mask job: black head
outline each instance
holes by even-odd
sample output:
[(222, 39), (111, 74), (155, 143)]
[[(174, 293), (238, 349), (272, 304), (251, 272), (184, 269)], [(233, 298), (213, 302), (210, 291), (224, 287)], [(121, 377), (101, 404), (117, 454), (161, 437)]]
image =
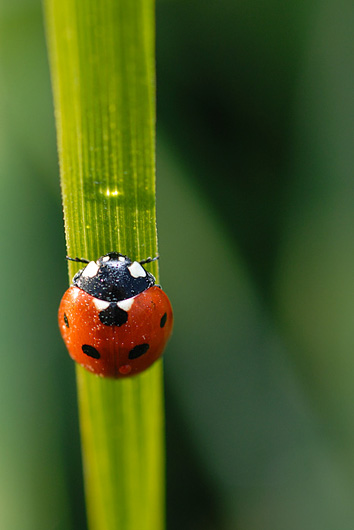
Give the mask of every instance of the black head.
[(132, 262), (128, 257), (118, 253), (112, 252), (100, 257), (96, 262), (90, 261), (87, 266), (76, 274), (73, 279), (73, 285), (83, 290), (94, 297), (103, 300), (111, 302), (116, 302), (130, 298), (142, 292), (155, 284), (155, 279), (153, 275), (145, 270), (139, 262), (135, 261)]

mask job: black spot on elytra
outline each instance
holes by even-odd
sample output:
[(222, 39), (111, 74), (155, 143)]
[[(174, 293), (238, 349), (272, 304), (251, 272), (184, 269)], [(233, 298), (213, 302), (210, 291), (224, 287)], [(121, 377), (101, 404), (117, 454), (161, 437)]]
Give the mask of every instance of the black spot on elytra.
[(128, 318), (128, 313), (120, 308), (118, 307), (116, 303), (111, 303), (108, 308), (107, 308), (99, 312), (99, 318), (102, 323), (107, 326), (121, 326), (127, 322)]
[(167, 313), (163, 313), (165, 314), (161, 317), (160, 323), (160, 327), (163, 328), (165, 326), (167, 318)]
[(69, 328), (69, 323), (67, 315), (64, 313), (64, 321), (67, 328)]
[(129, 359), (135, 359), (141, 356), (147, 352), (149, 348), (149, 344), (146, 343), (135, 346), (129, 353)]
[(92, 346), (86, 344), (82, 346), (82, 350), (84, 354), (88, 355), (88, 356), (96, 359), (100, 359), (100, 354), (97, 350), (97, 349)]

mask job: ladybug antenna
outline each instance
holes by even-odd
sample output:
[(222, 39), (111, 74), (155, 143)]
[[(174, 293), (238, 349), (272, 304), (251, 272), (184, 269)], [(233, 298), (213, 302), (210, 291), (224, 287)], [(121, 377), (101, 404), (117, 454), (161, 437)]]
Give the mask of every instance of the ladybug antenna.
[(66, 256), (66, 259), (71, 261), (83, 263), (89, 263), (89, 260), (82, 258), (77, 258), (79, 257), (72, 258), (68, 256)]
[(153, 258), (149, 257), (144, 260), (143, 260), (139, 262), (141, 265), (145, 264), (150, 263), (159, 259), (160, 256), (158, 254), (157, 256)]

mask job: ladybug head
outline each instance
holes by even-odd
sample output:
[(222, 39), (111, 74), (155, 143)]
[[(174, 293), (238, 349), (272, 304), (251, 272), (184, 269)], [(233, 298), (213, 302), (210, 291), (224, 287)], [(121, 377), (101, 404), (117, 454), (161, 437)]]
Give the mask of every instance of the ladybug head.
[(96, 261), (91, 261), (76, 259), (73, 261), (81, 261), (88, 264), (75, 275), (73, 279), (73, 285), (83, 290), (92, 296), (99, 299), (111, 302), (116, 302), (130, 298), (144, 291), (156, 283), (153, 275), (145, 270), (142, 264), (153, 260), (149, 258), (141, 262), (133, 261), (126, 256), (115, 252), (111, 252), (101, 257)]

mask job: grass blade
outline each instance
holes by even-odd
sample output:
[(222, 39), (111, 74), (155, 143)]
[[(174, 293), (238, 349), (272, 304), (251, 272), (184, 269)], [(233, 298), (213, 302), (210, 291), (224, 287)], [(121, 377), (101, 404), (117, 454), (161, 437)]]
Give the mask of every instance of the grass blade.
[[(115, 250), (140, 260), (157, 254), (155, 199), (155, 82), (154, 59), (154, 1), (148, 0), (45, 0), (45, 16), (54, 95), (67, 247), (68, 255), (96, 259), (107, 252)], [(83, 455), (89, 525), (92, 530), (162, 530), (164, 526), (164, 466), (162, 364), (158, 362), (142, 375), (122, 381), (107, 380), (94, 376), (78, 367), (77, 374)], [(79, 267), (77, 263), (69, 263), (70, 279)], [(157, 262), (147, 266), (157, 276)]]

